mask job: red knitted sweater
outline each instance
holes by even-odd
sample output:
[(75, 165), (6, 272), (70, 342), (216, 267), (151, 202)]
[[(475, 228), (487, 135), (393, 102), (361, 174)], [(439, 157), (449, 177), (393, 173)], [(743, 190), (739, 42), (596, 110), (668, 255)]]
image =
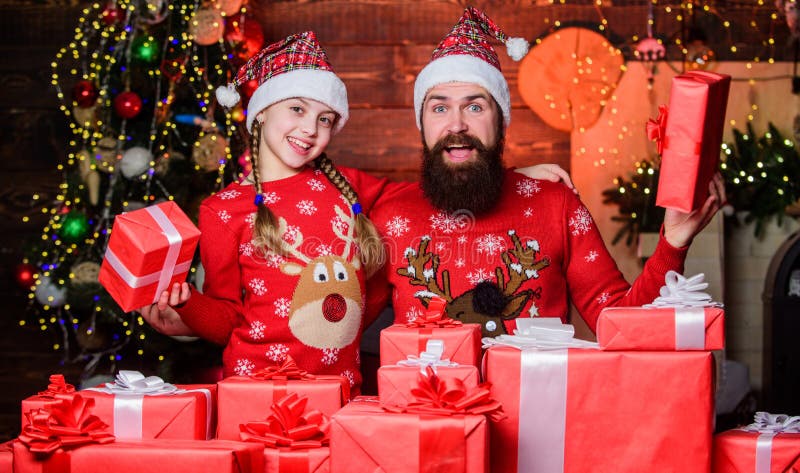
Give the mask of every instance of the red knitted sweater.
[[(497, 207), (489, 214), (475, 218), (468, 213), (447, 214), (432, 207), (424, 197), (418, 184), (391, 185), (369, 215), (387, 241), (389, 263), (384, 274), (394, 290), (393, 303), (396, 323), (419, 317), (432, 295), (448, 299), (447, 314), (465, 322), (482, 323), (485, 336), (513, 333), (515, 318), (536, 316), (559, 317), (565, 322), (571, 300), (591, 329), (595, 330), (598, 313), (606, 306), (639, 305), (650, 302), (656, 297), (668, 270), (682, 271), (686, 250), (674, 248), (662, 237), (654, 253), (632, 286), (626, 282), (609, 253), (589, 212), (573, 192), (561, 183), (533, 180), (510, 170), (505, 173), (504, 191)], [(378, 280), (370, 281), (371, 298), (386, 290)], [(482, 280), (495, 283), (494, 288), (476, 287)]]
[[(351, 209), (338, 190), (322, 173), (307, 168), (296, 176), (263, 184), (267, 203), (277, 217), (285, 220), (283, 238), (293, 249), (291, 254), (283, 256), (274, 253), (260, 254), (252, 244), (252, 229), (255, 212), (253, 186), (234, 183), (204, 201), (199, 209), (200, 251), (205, 277), (202, 293), (194, 289), (188, 302), (177, 310), (185, 323), (202, 337), (225, 346), (223, 360), (225, 376), (248, 374), (257, 369), (283, 361), (290, 354), (301, 368), (315, 374), (345, 375), (357, 391), (360, 381), (358, 349), (363, 328), (378, 314), (366, 306), (364, 272), (355, 255), (358, 251), (350, 233), (353, 229)], [(340, 168), (359, 195), (363, 209), (367, 212), (387, 182), (352, 169)]]

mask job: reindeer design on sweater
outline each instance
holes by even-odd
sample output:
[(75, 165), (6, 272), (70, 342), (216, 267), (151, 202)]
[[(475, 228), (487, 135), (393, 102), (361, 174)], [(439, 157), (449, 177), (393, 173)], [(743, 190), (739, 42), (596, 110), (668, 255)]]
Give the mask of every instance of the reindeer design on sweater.
[(427, 252), (431, 239), (428, 235), (423, 237), (417, 250), (410, 248), (406, 249), (405, 256), (409, 266), (397, 270), (398, 275), (409, 278), (410, 284), (425, 287), (414, 295), (427, 307), (432, 297), (437, 296), (447, 301), (446, 310), (448, 316), (466, 323), (481, 323), (483, 336), (494, 337), (507, 332), (503, 321), (516, 318), (532, 297), (541, 298), (541, 288), (519, 290), (525, 281), (539, 278), (539, 271), (551, 264), (547, 257), (536, 260), (540, 249), (537, 240), (527, 240), (524, 246), (514, 230), (509, 230), (508, 234), (514, 246), (502, 252), (501, 258), (505, 266), (505, 273), (500, 266), (495, 268), (496, 282), (484, 281), (464, 293), (455, 296), (451, 294), (449, 271), (443, 269), (440, 281), (437, 276), (440, 264), (439, 255)]
[[(297, 232), (291, 245), (284, 241), (284, 252), (303, 262), (283, 262), (279, 268), (285, 275), (300, 276), (293, 294), (289, 316), (289, 328), (293, 335), (304, 344), (320, 349), (342, 348), (352, 344), (360, 330), (363, 314), (363, 297), (357, 272), (361, 263), (355, 252), (351, 258), (351, 250), (354, 245), (354, 215), (348, 215), (337, 205), (334, 210), (347, 227), (347, 233), (343, 233), (341, 227), (332, 223), (332, 228), (336, 236), (346, 242), (341, 255), (325, 254), (312, 259), (298, 249), (303, 241), (302, 233)], [(281, 217), (279, 221), (279, 233), (285, 235), (288, 227), (285, 219)]]

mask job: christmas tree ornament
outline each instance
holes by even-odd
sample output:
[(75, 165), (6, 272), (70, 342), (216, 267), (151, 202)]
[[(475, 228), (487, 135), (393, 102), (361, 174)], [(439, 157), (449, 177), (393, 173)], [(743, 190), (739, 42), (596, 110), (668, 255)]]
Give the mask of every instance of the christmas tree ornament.
[(244, 0), (215, 0), (214, 4), (217, 9), (221, 11), (224, 15), (229, 17), (238, 13), (241, 9)]
[(245, 119), (246, 117), (243, 109), (240, 104), (235, 107), (230, 111), (231, 119), (235, 121), (237, 123), (242, 123)]
[(654, 13), (653, 4), (651, 1), (648, 5), (647, 37), (639, 41), (635, 46), (634, 54), (636, 58), (644, 63), (647, 73), (648, 89), (652, 91), (656, 65), (656, 61), (664, 60), (666, 56), (666, 48), (661, 42), (653, 37), (652, 26), (654, 23)]
[(88, 151), (84, 148), (76, 154), (81, 176), (87, 188), (90, 204), (96, 206), (99, 200), (100, 176), (96, 168), (98, 166), (93, 166), (94, 161)]
[(798, 5), (796, 0), (776, 0), (775, 4), (778, 10), (778, 13), (784, 16), (788, 27), (792, 37), (796, 38), (800, 37), (800, 20), (799, 22), (800, 12), (798, 9)]
[(236, 58), (241, 62), (245, 62), (258, 52), (264, 44), (264, 36), (260, 24), (253, 18), (247, 15), (242, 15), (237, 19), (230, 18), (226, 20), (224, 37)]
[(94, 155), (95, 163), (98, 164), (98, 169), (105, 172), (112, 172), (121, 157), (117, 151), (118, 141), (115, 137), (109, 135), (102, 138), (95, 144), (94, 151)]
[(96, 105), (89, 107), (79, 107), (77, 106), (72, 109), (72, 115), (76, 123), (85, 129), (95, 129), (97, 124), (96, 111)]
[(597, 120), (614, 91), (621, 76), (625, 57), (604, 36), (588, 29), (576, 27), (569, 27), (555, 31), (544, 38), (520, 63), (518, 87), (523, 100), (544, 122), (554, 128), (564, 131), (591, 127)]
[(221, 134), (215, 133), (208, 133), (198, 139), (193, 149), (192, 156), (193, 161), (204, 171), (208, 172), (217, 171), (226, 157), (227, 140)]
[(123, 119), (130, 119), (136, 117), (142, 109), (142, 101), (139, 95), (131, 91), (126, 91), (121, 93), (114, 98), (113, 104), (115, 112)]
[(44, 276), (40, 278), (39, 282), (34, 291), (34, 297), (39, 304), (57, 308), (62, 306), (66, 303), (67, 297), (67, 288), (63, 286), (60, 286), (51, 280), (50, 276)]
[(122, 175), (129, 179), (130, 179), (140, 176), (148, 170), (153, 157), (152, 153), (147, 148), (136, 146), (125, 151), (123, 154), (119, 164)]
[(99, 95), (99, 91), (93, 82), (88, 80), (81, 80), (74, 85), (72, 89), (72, 100), (79, 107), (90, 107), (94, 105)]
[(28, 290), (35, 284), (36, 276), (38, 273), (38, 269), (35, 265), (28, 263), (20, 263), (15, 267), (14, 276), (16, 282), (20, 288)]
[(106, 6), (103, 10), (100, 15), (102, 20), (106, 25), (110, 26), (114, 25), (119, 22), (124, 18), (125, 14), (124, 10), (121, 9), (117, 3), (118, 2), (111, 0)]
[(63, 217), (58, 234), (61, 239), (69, 243), (76, 243), (82, 240), (87, 235), (89, 228), (88, 220), (85, 214), (77, 210), (72, 210)]
[(202, 46), (207, 46), (219, 42), (224, 33), (224, 20), (219, 11), (214, 8), (202, 7), (196, 11), (189, 24), (189, 31), (192, 36), (195, 43)]
[(160, 49), (157, 41), (152, 35), (139, 35), (131, 42), (131, 49), (132, 57), (134, 60), (144, 64), (154, 64), (159, 58)]
[(84, 262), (78, 263), (72, 266), (70, 270), (72, 283), (75, 284), (83, 284), (98, 283), (98, 277), (100, 266), (96, 261), (85, 261)]

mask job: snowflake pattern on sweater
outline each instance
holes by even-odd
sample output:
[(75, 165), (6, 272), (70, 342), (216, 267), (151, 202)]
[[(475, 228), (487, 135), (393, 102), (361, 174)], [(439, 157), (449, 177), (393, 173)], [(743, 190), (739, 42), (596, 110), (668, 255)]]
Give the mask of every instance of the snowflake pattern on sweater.
[[(265, 183), (262, 190), (271, 209), (278, 218), (283, 241), (287, 244), (285, 254), (260, 251), (252, 242), (254, 215), (254, 191), (252, 185), (233, 184), (202, 203), (199, 216), (201, 258), (206, 272), (203, 292), (194, 291), (188, 302), (178, 310), (185, 322), (200, 336), (225, 345), (223, 360), (225, 375), (247, 374), (282, 361), (290, 354), (301, 368), (313, 374), (333, 374), (347, 377), (356, 388), (361, 383), (358, 356), (360, 338), (364, 325), (378, 314), (367, 313), (364, 276), (355, 242), (352, 210), (337, 188), (329, 183), (324, 175), (308, 168), (295, 176)], [(363, 207), (368, 210), (386, 182), (355, 170), (340, 169), (359, 195)]]
[[(385, 269), (382, 281), (371, 281), (370, 291), (384, 291), (386, 282), (392, 290), (396, 323), (402, 323), (423, 313), (431, 296), (446, 298), (448, 315), (466, 322), (482, 324), (484, 337), (514, 332), (516, 317), (559, 317), (566, 322), (571, 300), (593, 331), (600, 311), (606, 306), (639, 305), (652, 301), (663, 283), (665, 273), (670, 269), (681, 271), (686, 250), (672, 247), (663, 239), (632, 287), (626, 282), (609, 253), (588, 210), (574, 194), (561, 183), (535, 180), (510, 170), (504, 175), (504, 190), (496, 208), (487, 214), (476, 217), (467, 212), (446, 213), (432, 207), (415, 183), (392, 185), (379, 201), (370, 216), (387, 241), (389, 263)], [(485, 307), (487, 281), (501, 297), (492, 307)], [(478, 312), (474, 303), (477, 296), (483, 312)]]

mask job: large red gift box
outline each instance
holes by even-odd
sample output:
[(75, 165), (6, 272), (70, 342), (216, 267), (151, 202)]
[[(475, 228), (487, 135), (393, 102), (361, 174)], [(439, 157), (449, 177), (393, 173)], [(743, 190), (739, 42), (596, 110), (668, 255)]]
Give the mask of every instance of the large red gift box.
[(522, 350), (513, 347), (491, 346), (483, 359), (485, 381), (491, 384), (492, 397), (501, 403), (508, 419), (491, 423), (492, 471), (529, 473), (562, 471), (566, 473), (642, 471), (655, 472), (708, 473), (710, 468), (714, 410), (712, 386), (713, 370), (712, 353), (700, 351), (670, 352), (612, 352), (586, 349)]
[(123, 310), (129, 311), (154, 303), (163, 291), (169, 289), (173, 283), (184, 281), (190, 267), (201, 232), (174, 202), (168, 201), (155, 205), (118, 215), (115, 219), (108, 245), (99, 274), (99, 281)]
[(208, 441), (186, 440), (143, 440), (141, 441), (117, 441), (103, 445), (92, 444), (65, 451), (60, 449), (44, 459), (32, 454), (25, 445), (17, 440), (14, 445), (14, 459), (15, 473), (153, 473), (176, 472), (209, 473), (260, 473), (264, 471), (263, 445), (253, 443), (213, 440)]
[(331, 441), (331, 472), (366, 473), (389, 472), (393, 473), (488, 472), (488, 428), (485, 415), (431, 415), (385, 412), (376, 399), (362, 400), (358, 398), (332, 416), (330, 429)]
[(13, 441), (7, 441), (7, 442), (0, 444), (0, 473), (13, 473)]
[(687, 350), (719, 350), (724, 348), (724, 309), (717, 307), (670, 308), (660, 307), (646, 308), (640, 307), (605, 308), (600, 314), (597, 325), (597, 342), (603, 350), (639, 350), (662, 351)]
[(330, 451), (329, 447), (318, 447), (316, 448), (300, 449), (278, 448), (264, 448), (265, 464), (265, 473), (330, 473)]
[[(377, 385), (379, 397), (381, 403), (393, 405), (405, 405), (415, 400), (410, 390), (415, 387), (420, 373), (420, 366), (389, 365), (380, 367), (377, 371)], [(435, 371), (440, 380), (444, 381), (457, 379), (463, 382), (465, 388), (472, 388), (479, 385), (479, 374), (476, 366), (466, 365), (458, 365), (456, 366), (436, 366)]]
[(800, 433), (763, 433), (734, 429), (717, 434), (714, 438), (713, 473), (793, 473), (800, 472)]
[(659, 206), (688, 212), (700, 207), (708, 195), (708, 184), (717, 171), (731, 76), (703, 71), (689, 71), (673, 78), (665, 126), (659, 134), (661, 158), (660, 172), (656, 202)]
[(429, 340), (435, 339), (444, 340), (444, 351), (441, 358), (465, 365), (479, 366), (481, 351), (481, 326), (477, 324), (463, 324), (446, 327), (411, 327), (401, 324), (395, 324), (380, 331), (380, 365), (393, 365), (402, 360), (406, 360), (409, 355), (416, 355), (424, 351)]
[(213, 437), (216, 385), (175, 385), (179, 390), (172, 394), (152, 395), (128, 393), (109, 393), (91, 389), (79, 391), (84, 398), (91, 398), (96, 401), (92, 413), (109, 426), (109, 430), (119, 439), (184, 439), (205, 440)]
[(282, 379), (260, 380), (245, 376), (232, 376), (218, 382), (217, 427), (217, 438), (235, 440), (240, 438), (240, 424), (264, 418), (270, 411), (271, 405), (292, 392), (308, 398), (308, 408), (319, 410), (326, 416), (330, 416), (339, 409), (349, 398), (349, 383), (346, 378), (339, 376), (316, 376), (311, 379)]

